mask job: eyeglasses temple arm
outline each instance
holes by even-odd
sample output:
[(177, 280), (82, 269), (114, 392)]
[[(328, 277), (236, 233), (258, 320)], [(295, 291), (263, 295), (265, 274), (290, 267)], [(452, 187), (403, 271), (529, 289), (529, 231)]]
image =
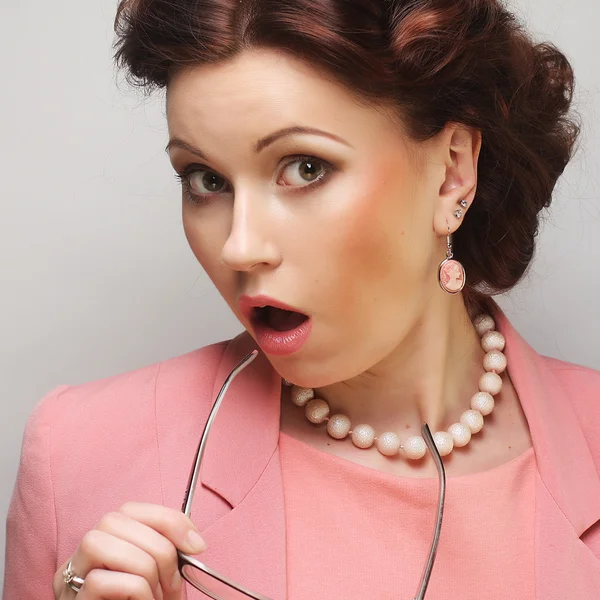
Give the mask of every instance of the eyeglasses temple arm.
[[(194, 465), (190, 475), (181, 510), (186, 516), (190, 517), (194, 494), (199, 476), (201, 464), (210, 430), (220, 407), (224, 396), (229, 386), (237, 374), (252, 362), (258, 354), (258, 350), (254, 349), (232, 370), (224, 382), (211, 410), (203, 431), (194, 460)], [(428, 584), (433, 566), (438, 545), (442, 522), (446, 487), (446, 480), (444, 466), (428, 426), (425, 422), (422, 427), (423, 436), (433, 456), (439, 475), (439, 495), (436, 525), (428, 559), (424, 571), (418, 593), (414, 600), (423, 600)]]
[(186, 516), (191, 517), (191, 509), (195, 490), (199, 477), (201, 464), (210, 430), (220, 407), (224, 396), (229, 386), (237, 374), (252, 362), (258, 354), (258, 350), (254, 349), (244, 358), (239, 363), (230, 373), (223, 384), (219, 393), (214, 403), (203, 431), (194, 460), (194, 465), (191, 471), (181, 510)]
[(446, 486), (446, 479), (444, 465), (434, 440), (427, 423), (423, 423), (422, 428), (423, 436), (431, 452), (437, 468), (439, 477), (439, 495), (436, 522), (434, 534), (428, 558), (421, 581), (417, 595), (414, 600), (423, 600), (428, 585), (434, 562), (438, 544), (442, 523)]

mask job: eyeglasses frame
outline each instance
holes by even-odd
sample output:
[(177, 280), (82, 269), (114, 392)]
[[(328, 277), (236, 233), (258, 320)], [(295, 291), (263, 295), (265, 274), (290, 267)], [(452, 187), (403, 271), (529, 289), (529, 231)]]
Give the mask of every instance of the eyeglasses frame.
[[(191, 510), (195, 490), (199, 479), (201, 466), (210, 431), (227, 390), (237, 374), (255, 360), (259, 350), (254, 349), (239, 362), (226, 378), (213, 405), (203, 430), (190, 473), (181, 509), (186, 516), (191, 519)], [(423, 437), (433, 457), (438, 472), (439, 482), (438, 503), (434, 533), (427, 561), (424, 568), (417, 594), (413, 600), (424, 600), (433, 567), (438, 546), (442, 523), (446, 489), (446, 476), (443, 462), (427, 423), (423, 423), (422, 428)], [(217, 572), (193, 557), (177, 549), (178, 559), (178, 569), (181, 575), (189, 584), (198, 589), (198, 586), (185, 575), (183, 568), (188, 565), (199, 570), (254, 600), (272, 600), (267, 597), (250, 590)], [(210, 591), (203, 588), (199, 590), (216, 600), (222, 600), (219, 596), (212, 595)]]

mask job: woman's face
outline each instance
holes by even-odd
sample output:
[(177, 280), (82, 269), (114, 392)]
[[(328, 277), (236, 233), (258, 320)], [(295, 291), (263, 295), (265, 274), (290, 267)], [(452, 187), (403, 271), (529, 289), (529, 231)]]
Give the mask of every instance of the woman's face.
[[(345, 88), (324, 78), (311, 67), (282, 53), (266, 50), (243, 53), (227, 63), (192, 68), (175, 76), (167, 90), (167, 115), (170, 138), (169, 155), (174, 168), (186, 179), (195, 198), (189, 199), (184, 192), (183, 217), (184, 231), (194, 254), (240, 322), (257, 339), (250, 320), (239, 306), (240, 295), (266, 294), (310, 316), (311, 332), (303, 345), (292, 354), (266, 354), (281, 375), (301, 385), (318, 387), (358, 375), (391, 354), (415, 325), (433, 295), (440, 293), (436, 270), (445, 253), (445, 236), (433, 227), (440, 190), (447, 166), (427, 150), (429, 142), (417, 145), (401, 133), (384, 110), (362, 106)], [(282, 136), (256, 150), (256, 142), (290, 126), (322, 130), (322, 134), (306, 132)]]

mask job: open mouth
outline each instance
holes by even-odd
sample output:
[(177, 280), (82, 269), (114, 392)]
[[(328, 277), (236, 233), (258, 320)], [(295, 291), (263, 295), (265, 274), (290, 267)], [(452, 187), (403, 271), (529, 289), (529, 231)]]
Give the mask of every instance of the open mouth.
[(252, 323), (259, 324), (268, 327), (276, 331), (283, 332), (292, 330), (298, 327), (309, 318), (308, 316), (298, 312), (286, 310), (267, 305), (262, 307), (255, 307), (252, 312)]

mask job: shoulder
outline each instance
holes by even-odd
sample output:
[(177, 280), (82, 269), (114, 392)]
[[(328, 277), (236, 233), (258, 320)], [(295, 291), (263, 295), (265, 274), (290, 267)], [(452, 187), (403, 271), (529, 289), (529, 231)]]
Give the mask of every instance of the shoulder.
[(193, 386), (211, 385), (219, 364), (229, 340), (223, 340), (165, 360), (139, 368), (83, 383), (73, 385), (67, 384), (59, 385), (45, 394), (33, 407), (26, 424), (26, 431), (41, 428), (50, 428), (55, 435), (68, 434), (72, 435), (75, 429), (96, 430), (105, 425), (115, 424), (133, 416), (138, 423), (144, 419), (152, 417), (157, 387), (170, 387), (176, 390), (185, 390)]
[(561, 385), (568, 394), (576, 409), (582, 409), (586, 407), (599, 413), (600, 416), (600, 371), (592, 368), (560, 360), (550, 357), (542, 356), (543, 361), (552, 372)]
[[(183, 434), (186, 422), (195, 424), (197, 411), (205, 409), (219, 365), (229, 340), (224, 340), (151, 365), (80, 384), (57, 386), (39, 400), (30, 413), (24, 430), (17, 483), (10, 511), (11, 545), (22, 546), (26, 525), (31, 523), (48, 534), (41, 547), (50, 556), (50, 550), (62, 561), (101, 516), (129, 499), (160, 504), (166, 502), (163, 481), (178, 472), (179, 465), (184, 465), (192, 454), (194, 441), (187, 443)], [(185, 486), (185, 472), (177, 485)], [(164, 460), (169, 462), (167, 472), (162, 471)], [(171, 449), (168, 453), (163, 444)]]

